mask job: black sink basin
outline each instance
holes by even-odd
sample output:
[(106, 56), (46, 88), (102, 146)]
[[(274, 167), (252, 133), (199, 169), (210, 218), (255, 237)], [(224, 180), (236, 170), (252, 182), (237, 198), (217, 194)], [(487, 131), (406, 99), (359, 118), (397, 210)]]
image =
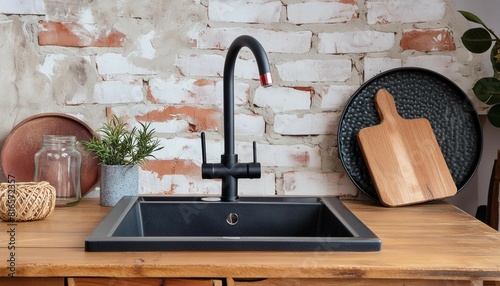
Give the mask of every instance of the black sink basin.
[(234, 250), (313, 251), (380, 251), (382, 241), (358, 219), (335, 197), (316, 198), (308, 197), (241, 197), (238, 202), (220, 202), (217, 198), (157, 196), (144, 196), (140, 197), (124, 197), (111, 211), (87, 238), (85, 246), (86, 251), (156, 251), (179, 250)]

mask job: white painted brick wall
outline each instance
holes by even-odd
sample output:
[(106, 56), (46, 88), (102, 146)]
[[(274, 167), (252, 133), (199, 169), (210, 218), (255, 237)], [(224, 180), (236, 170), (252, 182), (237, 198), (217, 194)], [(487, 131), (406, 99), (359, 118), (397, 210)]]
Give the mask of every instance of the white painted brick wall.
[[(0, 23), (5, 34), (1, 50), (7, 60), (0, 67), (3, 80), (0, 84), (17, 95), (8, 97), (8, 106), (17, 107), (28, 101), (30, 107), (4, 113), (4, 136), (15, 118), (21, 119), (35, 112), (60, 112), (77, 114), (95, 128), (105, 121), (104, 114), (124, 115), (131, 126), (136, 126), (138, 120), (150, 121), (165, 148), (156, 154), (160, 161), (141, 172), (141, 191), (147, 193), (220, 194), (220, 181), (201, 179), (196, 168), (201, 164), (200, 131), (206, 131), (209, 162), (219, 162), (223, 147), (222, 103), (223, 69), (227, 49), (236, 37), (244, 34), (253, 36), (259, 40), (267, 52), (275, 82), (271, 89), (259, 87), (257, 63), (247, 48), (242, 49), (235, 67), (235, 114), (236, 151), (242, 162), (252, 161), (252, 140), (257, 140), (258, 158), (264, 168), (263, 180), (240, 180), (240, 194), (259, 195), (288, 194), (311, 195), (310, 190), (329, 195), (354, 195), (358, 192), (338, 167), (340, 163), (334, 151), (338, 121), (345, 104), (360, 85), (379, 73), (393, 68), (415, 66), (433, 70), (449, 78), (468, 93), (480, 73), (476, 69), (480, 63), (460, 45), (460, 31), (467, 23), (454, 9), (453, 0), (364, 0), (286, 0), (195, 0), (186, 5), (178, 1), (171, 1), (175, 12), (162, 10), (155, 6), (122, 2), (116, 5), (103, 1), (75, 1), (71, 3), (37, 0), (16, 1), (4, 0), (0, 2)], [(408, 32), (434, 31), (445, 28), (447, 41), (425, 40), (425, 34)], [(185, 168), (162, 170), (177, 162)]]
[(159, 194), (157, 193), (181, 195), (179, 194), (190, 195), (198, 194), (207, 195), (215, 195), (220, 194), (220, 183), (214, 180), (204, 180), (200, 178), (195, 178), (183, 175), (166, 175), (159, 177), (154, 173), (148, 171), (140, 170), (139, 175), (139, 194)]
[[(199, 122), (207, 119), (203, 118), (191, 118), (189, 115), (176, 113), (170, 113), (171, 118), (159, 121), (150, 121), (140, 120), (142, 123), (149, 123), (151, 128), (154, 128), (157, 133), (164, 134), (174, 134), (186, 132), (190, 132), (190, 125), (203, 125), (204, 122)], [(138, 117), (139, 119), (149, 113), (160, 112), (165, 112), (166, 106), (157, 106), (153, 107), (145, 105), (135, 105), (133, 106), (116, 106), (111, 108), (113, 115), (122, 116), (126, 119), (126, 123), (132, 127), (135, 126), (140, 128)], [(221, 121), (222, 115), (222, 111), (214, 115), (214, 118), (207, 118), (215, 120)], [(196, 116), (197, 112), (202, 113), (208, 109), (200, 108), (196, 108), (193, 112), (192, 116)], [(176, 108), (173, 108), (173, 112), (175, 112)]]
[(337, 23), (350, 21), (358, 17), (358, 6), (353, 4), (338, 2), (313, 1), (302, 3), (292, 3), (287, 5), (287, 16), (289, 21), (296, 24), (319, 23)]
[(259, 115), (239, 114), (235, 114), (235, 135), (247, 135), (260, 136), (264, 135), (265, 131), (265, 122), (263, 117)]
[(20, 15), (24, 14), (29, 15), (45, 15), (46, 13), (44, 0), (25, 0), (21, 1), (17, 0), (2, 0), (0, 3), (0, 13), (7, 14), (13, 14)]
[(208, 11), (209, 19), (213, 21), (239, 22), (242, 23), (278, 23), (280, 18), (282, 5), (281, 1), (251, 0), (253, 1), (234, 0), (230, 1), (220, 0), (209, 0)]
[[(315, 146), (300, 145), (273, 145), (256, 143), (258, 160), (262, 166), (271, 167), (303, 167), (315, 169), (321, 168), (321, 156), (319, 147)], [(201, 165), (201, 142), (199, 137), (193, 138), (178, 137), (170, 139), (160, 138), (163, 149), (154, 154), (159, 159), (175, 159), (192, 160), (196, 165)], [(207, 157), (207, 162), (220, 162), (220, 156), (223, 152), (223, 139), (212, 139), (208, 134), (206, 139)], [(238, 155), (241, 162), (251, 162), (253, 159), (253, 143), (236, 141), (236, 145), (235, 150)]]
[[(265, 167), (302, 167), (314, 169), (318, 169), (321, 168), (321, 158), (320, 149), (317, 147), (299, 144), (293, 145), (273, 145), (256, 143), (258, 161)], [(253, 159), (253, 144), (250, 142), (236, 142), (236, 150), (239, 155), (239, 160), (243, 162), (251, 162)]]
[(312, 31), (279, 31), (254, 28), (237, 28), (207, 28), (200, 31), (192, 41), (196, 43), (196, 47), (200, 49), (215, 49), (220, 50), (227, 49), (232, 42), (240, 35), (250, 35), (257, 39), (268, 53), (292, 53), (296, 54), (305, 53), (309, 51), (311, 47)]
[(323, 53), (339, 53), (343, 54), (350, 53), (365, 53), (386, 51), (391, 49), (394, 45), (395, 37), (395, 33), (382, 32), (367, 30), (365, 31), (344, 32), (324, 33), (319, 33), (318, 37), (319, 39), (318, 48), (318, 52)]
[[(154, 128), (157, 133), (166, 134), (192, 133), (204, 131), (217, 131), (222, 129), (222, 110), (215, 108), (210, 108), (174, 105), (160, 107), (156, 105), (152, 107), (145, 105), (138, 105), (131, 107), (123, 106), (113, 107), (108, 109), (109, 113), (126, 118), (126, 122), (131, 126), (140, 127), (140, 122), (151, 124), (151, 128)], [(236, 134), (253, 135), (262, 135), (265, 130), (265, 123), (263, 117), (258, 115), (237, 114), (239, 120), (236, 123)]]
[(145, 34), (138, 36), (134, 43), (136, 50), (132, 51), (128, 56), (131, 57), (135, 57), (150, 60), (154, 60), (156, 57), (156, 51), (155, 47), (153, 47), (152, 41), (154, 41), (156, 35), (156, 31), (151, 31), (146, 34)]
[[(66, 58), (67, 56), (63, 54), (46, 54), (43, 60), (43, 63), (38, 65), (37, 67), (37, 71), (45, 75), (51, 79), (54, 75), (54, 68), (58, 67)], [(87, 62), (89, 62), (89, 59), (87, 59)]]
[(138, 103), (144, 101), (144, 94), (142, 90), (143, 86), (142, 81), (135, 80), (131, 80), (127, 82), (123, 81), (105, 81), (96, 83), (92, 94), (88, 94), (83, 91), (73, 96), (69, 95), (65, 103), (69, 105), (90, 104), (115, 104)]
[(403, 61), (403, 66), (426, 67), (437, 72), (450, 75), (458, 71), (460, 67), (455, 57), (444, 55), (433, 55), (429, 56), (421, 56), (409, 57)]
[[(201, 141), (198, 135), (196, 138), (192, 137), (189, 138), (185, 137), (179, 137), (167, 139), (165, 138), (159, 138), (161, 145), (165, 147), (161, 150), (155, 153), (155, 157), (158, 159), (166, 159), (168, 160), (175, 159), (192, 160), (196, 164), (201, 166), (202, 159), (201, 148)], [(220, 154), (222, 154), (222, 142), (219, 140), (212, 140), (208, 135), (206, 140), (207, 160), (213, 162), (220, 161)]]
[(244, 179), (238, 180), (239, 194), (241, 196), (271, 196), (276, 194), (275, 173), (265, 173), (263, 172), (260, 179)]
[[(314, 169), (321, 169), (321, 156), (319, 147), (315, 146), (309, 146), (301, 144), (291, 145), (273, 145), (257, 143), (257, 157), (262, 166), (269, 167), (302, 167)], [(239, 160), (243, 162), (251, 162), (253, 159), (253, 146), (251, 142), (237, 142), (236, 150), (239, 155)]]
[(402, 66), (402, 59), (383, 58), (365, 57), (364, 60), (364, 82), (370, 79), (376, 75), (382, 72), (390, 69), (397, 68)]
[[(199, 177), (194, 177), (182, 175), (164, 175), (159, 177), (154, 173), (148, 171), (140, 170), (139, 175), (139, 194), (154, 194), (163, 193), (177, 195), (220, 195), (221, 189), (221, 180), (202, 179)], [(238, 180), (238, 188), (240, 196), (270, 196), (275, 195), (275, 175), (272, 173), (262, 173), (261, 179), (244, 179)]]
[(369, 25), (379, 23), (383, 24), (390, 23), (428, 22), (441, 20), (445, 16), (447, 5), (445, 0), (422, 0), (416, 1), (398, 0), (382, 1), (368, 0), (366, 2), (367, 10), (367, 22)]
[[(225, 59), (225, 56), (214, 54), (202, 54), (198, 55), (178, 55), (176, 61), (176, 66), (181, 74), (185, 76), (192, 76), (196, 77), (200, 76), (213, 77), (222, 77)], [(252, 58), (247, 60), (239, 58), (236, 61), (234, 73), (236, 77), (247, 79), (259, 79), (259, 75), (256, 60)]]
[(338, 113), (328, 112), (322, 112), (324, 113), (306, 114), (301, 116), (293, 114), (277, 114), (274, 118), (274, 131), (279, 134), (288, 135), (308, 135), (331, 134), (337, 134), (336, 130), (338, 125), (339, 115)]
[[(154, 128), (155, 132), (166, 134), (164, 133), (175, 134), (189, 131), (190, 124), (191, 123), (187, 121), (182, 119), (174, 119), (172, 120), (168, 120), (161, 122), (151, 122), (150, 125), (151, 128)], [(140, 127), (141, 126), (137, 123), (136, 122), (135, 126)], [(135, 125), (130, 125), (133, 126)]]
[[(223, 98), (223, 84), (222, 80), (214, 81), (210, 80), (190, 79), (182, 79), (171, 76), (167, 80), (156, 78), (150, 80), (149, 83), (151, 94), (154, 98), (156, 103), (187, 104), (217, 105), (222, 106)], [(248, 84), (242, 83), (235, 83), (234, 87), (235, 103), (237, 105), (245, 104), (248, 100), (249, 87)]]
[(347, 59), (333, 59), (327, 60), (306, 59), (300, 60), (279, 63), (276, 64), (276, 68), (281, 79), (285, 81), (299, 81), (322, 82), (331, 82), (336, 81), (341, 82), (345, 81), (351, 77), (351, 60)]
[[(427, 56), (421, 56), (409, 57), (403, 61), (403, 66), (414, 67), (420, 67), (432, 70), (446, 77), (452, 81), (464, 90), (467, 90), (467, 88), (473, 86), (475, 82), (470, 76), (463, 75), (461, 71), (464, 67), (464, 65), (458, 62), (456, 57), (447, 55), (429, 55)], [(473, 99), (478, 99), (474, 97)]]
[(349, 85), (331, 85), (326, 87), (322, 90), (321, 97), (321, 103), (320, 108), (327, 110), (343, 110), (345, 105), (354, 92), (359, 88), (359, 86)]
[(155, 71), (142, 67), (138, 66), (129, 60), (130, 59), (120, 54), (114, 53), (105, 53), (107, 54), (100, 55), (96, 57), (96, 61), (97, 67), (99, 74), (108, 75), (130, 74), (135, 75), (143, 75), (154, 74)]
[(223, 73), (223, 69), (225, 57), (221, 55), (213, 54), (202, 54), (198, 55), (177, 55), (176, 62), (176, 66), (180, 73), (184, 76), (192, 76), (196, 77), (201, 76), (218, 77), (222, 77)]
[(320, 196), (356, 196), (358, 191), (354, 184), (352, 183), (347, 175), (341, 173), (329, 172), (288, 172), (283, 174), (283, 189), (285, 195), (297, 195)]
[(255, 94), (253, 102), (256, 105), (260, 107), (266, 107), (271, 109), (275, 112), (282, 112), (302, 110), (309, 110), (311, 103), (311, 92), (288, 87), (270, 87), (266, 88), (260, 87), (255, 90)]

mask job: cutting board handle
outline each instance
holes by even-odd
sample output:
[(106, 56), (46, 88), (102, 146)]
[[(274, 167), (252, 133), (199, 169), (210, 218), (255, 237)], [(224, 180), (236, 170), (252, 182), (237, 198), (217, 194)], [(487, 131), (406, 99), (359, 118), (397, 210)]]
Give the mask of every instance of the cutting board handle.
[(375, 98), (375, 105), (379, 114), (381, 121), (387, 124), (393, 124), (402, 119), (402, 117), (398, 114), (393, 95), (385, 89), (381, 89), (377, 91)]

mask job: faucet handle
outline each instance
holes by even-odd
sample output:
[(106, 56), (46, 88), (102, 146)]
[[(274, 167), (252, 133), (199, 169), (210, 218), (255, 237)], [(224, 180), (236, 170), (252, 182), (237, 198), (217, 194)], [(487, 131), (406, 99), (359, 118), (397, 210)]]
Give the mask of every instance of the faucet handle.
[(251, 178), (249, 179), (257, 178), (261, 178), (261, 164), (257, 162), (257, 154), (256, 143), (257, 142), (253, 141), (253, 162), (251, 163), (247, 163), (247, 173), (246, 178)]
[(256, 143), (257, 142), (253, 141), (253, 163), (257, 163), (257, 154)]
[(205, 133), (201, 132), (201, 139), (202, 159), (202, 164), (201, 168), (202, 178), (204, 179), (223, 178), (216, 173), (216, 169), (215, 166), (219, 164), (207, 164), (206, 148), (206, 144)]
[(203, 132), (201, 132), (201, 141), (202, 157), (202, 163), (205, 164), (207, 163), (206, 150), (206, 146), (205, 133)]

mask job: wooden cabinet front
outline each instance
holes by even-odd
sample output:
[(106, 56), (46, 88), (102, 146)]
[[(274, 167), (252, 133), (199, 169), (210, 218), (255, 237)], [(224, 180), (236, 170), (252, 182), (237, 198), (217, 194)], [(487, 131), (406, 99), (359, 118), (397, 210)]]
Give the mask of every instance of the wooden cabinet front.
[(68, 278), (68, 286), (110, 286), (114, 285), (118, 286), (223, 286), (222, 280), (210, 279), (177, 279), (151, 278)]

